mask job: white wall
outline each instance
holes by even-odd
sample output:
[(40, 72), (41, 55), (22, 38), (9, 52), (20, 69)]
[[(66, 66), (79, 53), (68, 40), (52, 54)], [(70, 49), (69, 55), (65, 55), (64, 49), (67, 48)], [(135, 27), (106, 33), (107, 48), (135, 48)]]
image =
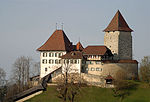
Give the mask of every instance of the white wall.
[[(68, 69), (67, 73), (68, 72), (69, 73), (81, 73), (81, 71), (82, 59), (70, 59), (68, 64), (63, 63), (62, 68), (62, 72), (66, 72), (66, 69)], [(70, 61), (70, 60), (74, 60), (72, 61), (77, 60), (77, 61), (76, 65), (75, 63), (71, 64)], [(63, 61), (64, 63), (64, 60)]]
[[(61, 56), (66, 54), (66, 51), (44, 51), (40, 53), (40, 78), (44, 77), (45, 76), (56, 69), (60, 67), (61, 67), (61, 62), (60, 64), (56, 64), (55, 61), (56, 60), (61, 60), (61, 58), (59, 58), (58, 54), (61, 53)], [(52, 53), (54, 54), (54, 56), (51, 56), (50, 58), (49, 53), (53, 54)], [(44, 56), (43, 58), (43, 53), (47, 54), (47, 56)], [(51, 62), (51, 63), (48, 62), (50, 61), (48, 60), (53, 60), (53, 64), (52, 61)], [(55, 57), (55, 52), (56, 54), (57, 52), (57, 57)], [(45, 63), (41, 62), (44, 60), (45, 60)], [(46, 69), (45, 68), (47, 68), (47, 72)], [(47, 59), (47, 64), (46, 62)]]

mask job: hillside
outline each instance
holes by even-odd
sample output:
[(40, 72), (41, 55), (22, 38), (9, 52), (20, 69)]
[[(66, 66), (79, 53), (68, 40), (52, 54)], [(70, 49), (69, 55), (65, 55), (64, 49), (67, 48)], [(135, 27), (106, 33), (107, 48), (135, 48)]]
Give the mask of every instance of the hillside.
[[(119, 98), (113, 97), (111, 89), (102, 88), (96, 87), (83, 87), (81, 91), (81, 95), (76, 97), (78, 97), (78, 98), (77, 102), (117, 102)], [(127, 97), (127, 98), (122, 101), (125, 102), (150, 102), (150, 88), (144, 88), (142, 84), (142, 88), (141, 86), (136, 89), (138, 90), (132, 90), (130, 95), (128, 96)], [(25, 102), (59, 102), (61, 101), (57, 98), (57, 94), (55, 90), (55, 86), (49, 86), (46, 91), (39, 95)]]

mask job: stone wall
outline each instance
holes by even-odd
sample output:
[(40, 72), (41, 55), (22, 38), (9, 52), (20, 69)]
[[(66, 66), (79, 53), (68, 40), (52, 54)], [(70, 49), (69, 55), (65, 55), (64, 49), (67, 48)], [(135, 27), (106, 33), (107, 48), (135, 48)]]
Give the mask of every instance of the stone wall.
[(114, 59), (116, 59), (117, 61), (118, 57), (119, 50), (118, 47), (119, 49), (118, 43), (119, 35), (119, 31), (114, 31), (116, 32), (105, 32), (104, 39), (104, 45), (107, 46), (111, 51), (113, 55), (114, 53)]
[[(110, 74), (111, 75), (114, 77), (116, 77), (116, 73), (121, 70), (126, 72), (129, 74), (126, 76), (130, 77), (128, 78), (137, 77), (138, 73), (138, 64), (136, 63), (103, 63), (99, 64), (93, 63), (91, 64), (89, 64), (86, 66), (88, 69), (87, 73), (90, 74), (104, 76), (106, 76)], [(101, 68), (101, 70), (97, 71), (96, 72), (96, 68)], [(91, 70), (92, 68), (94, 69), (95, 67), (95, 70)]]
[(115, 31), (114, 32), (112, 31), (110, 32), (105, 32), (104, 41), (104, 45), (108, 47), (114, 55), (114, 59), (116, 60), (120, 59), (118, 60), (125, 59), (132, 59), (132, 39), (131, 32)]
[(119, 37), (119, 59), (132, 59), (132, 39), (131, 32), (120, 32)]

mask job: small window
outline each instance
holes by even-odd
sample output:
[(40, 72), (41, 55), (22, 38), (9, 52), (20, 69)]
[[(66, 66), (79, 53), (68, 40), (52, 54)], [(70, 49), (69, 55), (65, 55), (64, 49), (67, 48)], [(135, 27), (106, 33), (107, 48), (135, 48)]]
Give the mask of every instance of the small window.
[(45, 68), (45, 72), (47, 72), (47, 68)]
[(49, 57), (51, 57), (51, 53), (49, 53)]
[(55, 57), (57, 57), (57, 53), (55, 53)]
[(44, 62), (44, 58), (42, 61), (43, 65), (45, 61)]
[(45, 53), (45, 57), (47, 57), (47, 53)]
[(46, 58), (45, 60), (44, 58), (42, 61), (43, 64), (46, 64), (47, 62)]
[(45, 60), (46, 65), (47, 64), (47, 60)]
[(101, 68), (96, 68), (96, 71), (101, 71)]
[(51, 57), (54, 57), (54, 53), (51, 53)]
[(73, 64), (73, 60), (71, 58), (70, 63)]
[(58, 60), (55, 60), (55, 64), (58, 64)]
[(74, 60), (74, 64), (77, 64), (77, 60)]
[(52, 60), (52, 65), (54, 62), (54, 60)]
[(79, 64), (79, 60), (77, 60), (78, 65)]
[(93, 64), (92, 60), (91, 62), (90, 60), (90, 64)]
[(61, 55), (61, 53), (59, 53), (59, 58)]
[(66, 63), (69, 64), (69, 60), (67, 58)]
[(51, 60), (49, 60), (49, 64), (51, 64)]
[(47, 53), (44, 52), (43, 55), (43, 57), (47, 57)]
[(61, 64), (61, 60), (60, 59), (58, 63)]
[(91, 71), (95, 71), (95, 68), (91, 68)]

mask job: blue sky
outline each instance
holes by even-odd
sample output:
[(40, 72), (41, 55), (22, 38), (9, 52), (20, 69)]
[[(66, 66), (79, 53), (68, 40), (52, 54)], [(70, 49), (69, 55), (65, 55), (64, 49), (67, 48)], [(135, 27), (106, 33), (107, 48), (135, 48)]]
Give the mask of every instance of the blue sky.
[(119, 9), (122, 14), (130, 27), (135, 31), (132, 33), (133, 39), (133, 58), (139, 61), (143, 56), (150, 55), (150, 48), (149, 44), (150, 34), (150, 14), (149, 12), (150, 8), (149, 3), (150, 5), (150, 0), (0, 0), (0, 33), (1, 37), (0, 38), (0, 67), (4, 68), (8, 75), (11, 71), (12, 65), (17, 58), (22, 55), (27, 56), (31, 56), (35, 61), (39, 61), (39, 53), (35, 50), (42, 45), (56, 29), (55, 25), (58, 23), (58, 27), (61, 28), (61, 23), (64, 23), (64, 30), (69, 39), (75, 44), (80, 40), (84, 47), (88, 45), (103, 45), (104, 32), (102, 32), (107, 26), (117, 11)]

